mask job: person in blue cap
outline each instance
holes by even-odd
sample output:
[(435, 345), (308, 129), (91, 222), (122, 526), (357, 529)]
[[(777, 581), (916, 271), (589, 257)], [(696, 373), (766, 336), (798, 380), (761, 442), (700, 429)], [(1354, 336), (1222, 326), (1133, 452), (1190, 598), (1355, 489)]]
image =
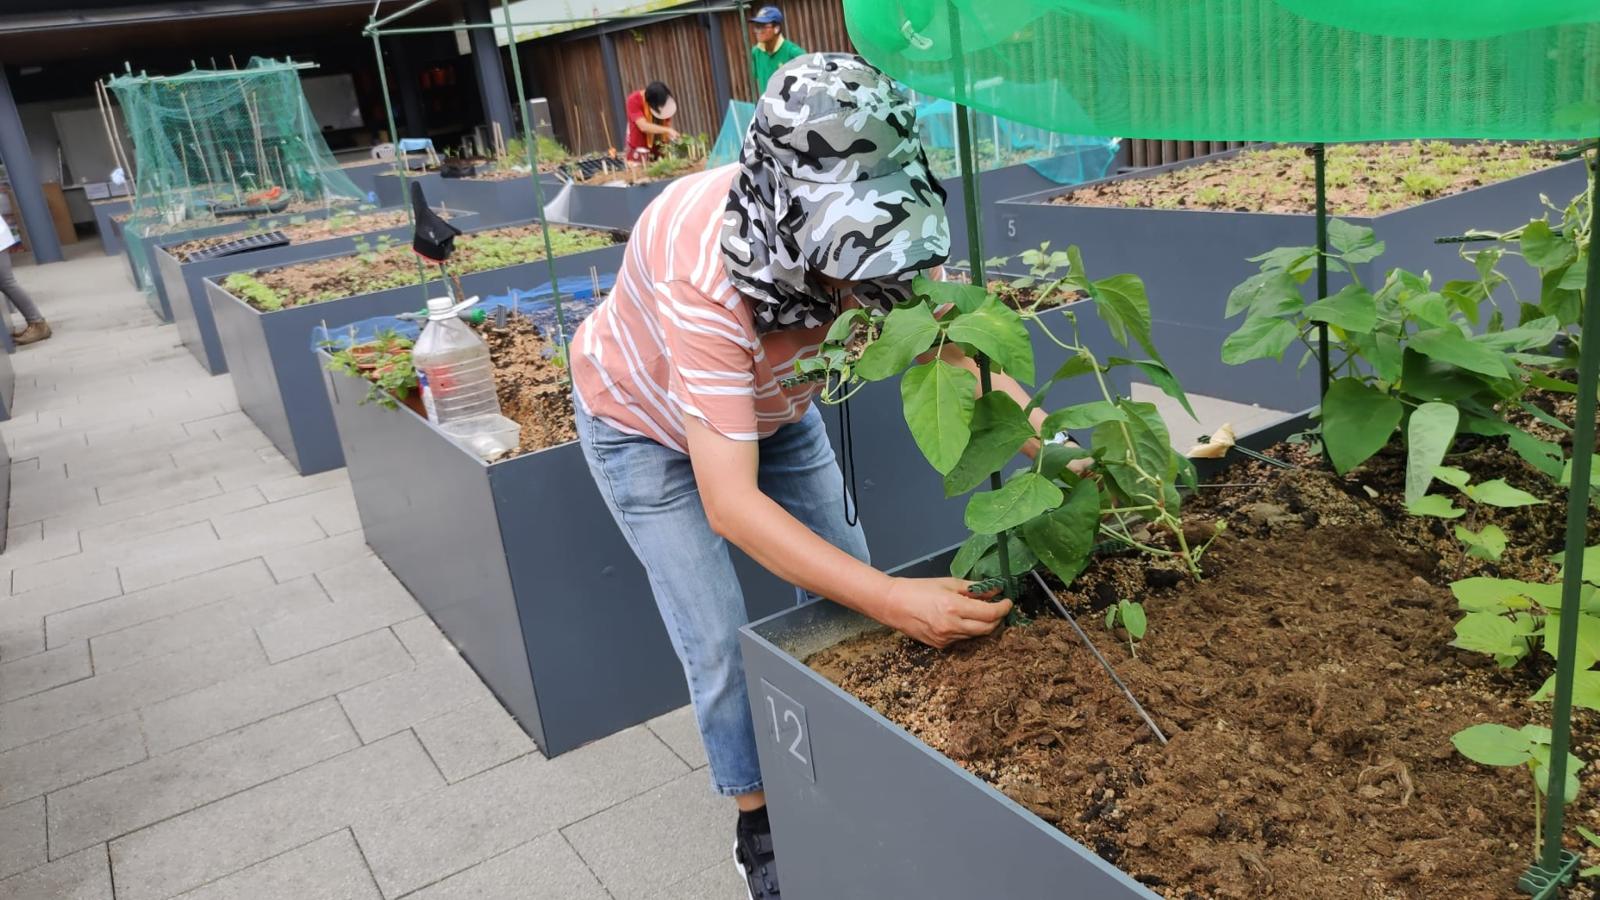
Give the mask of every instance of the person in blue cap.
[(805, 54), (805, 50), (782, 35), (784, 16), (776, 6), (764, 6), (750, 20), (755, 43), (750, 50), (757, 94), (764, 93), (772, 75), (787, 62)]

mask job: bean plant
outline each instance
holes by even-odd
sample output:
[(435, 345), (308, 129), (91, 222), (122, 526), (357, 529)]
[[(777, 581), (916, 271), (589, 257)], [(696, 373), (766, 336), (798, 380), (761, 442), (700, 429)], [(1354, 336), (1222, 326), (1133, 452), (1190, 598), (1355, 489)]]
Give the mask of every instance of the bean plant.
[[(1534, 846), (1541, 846), (1543, 821), (1542, 804), (1547, 786), (1552, 737), (1550, 729), (1531, 724), (1515, 730), (1500, 724), (1484, 723), (1467, 728), (1452, 737), (1452, 742), (1463, 755), (1481, 764), (1499, 767), (1524, 766), (1530, 774), (1534, 787), (1533, 795), (1535, 830)], [(1566, 774), (1561, 803), (1569, 805), (1576, 797), (1580, 788), (1578, 774), (1584, 762), (1568, 752)]]
[[(951, 572), (958, 577), (1014, 576), (1041, 564), (1069, 585), (1085, 567), (1098, 540), (1109, 540), (1159, 556), (1178, 557), (1198, 579), (1205, 546), (1190, 546), (1180, 524), (1179, 480), (1194, 483), (1193, 465), (1173, 451), (1167, 430), (1155, 406), (1117, 395), (1104, 376), (1114, 366), (1134, 366), (1187, 407), (1188, 400), (1152, 342), (1149, 304), (1142, 281), (1129, 273), (1091, 280), (1076, 247), (1052, 252), (1046, 247), (1023, 256), (1033, 273), (1020, 284), (1033, 291), (1034, 301), (1011, 307), (987, 287), (918, 277), (912, 299), (883, 314), (856, 307), (837, 318), (816, 356), (797, 364), (797, 379), (826, 378), (822, 402), (838, 404), (869, 383), (899, 376), (904, 417), (918, 448), (943, 479), (947, 497), (962, 496), (985, 484), (1027, 445), (1069, 430), (1090, 430), (1092, 451), (1045, 443), (1028, 466), (1010, 476), (998, 489), (976, 491), (967, 501), (964, 519), (972, 534), (955, 555)], [(1122, 347), (1137, 346), (1148, 358), (1097, 357), (1079, 335), (1077, 302), (1085, 297)], [(979, 376), (941, 356), (952, 345), (1035, 389), (1024, 406), (1003, 390), (979, 391)], [(1055, 385), (1075, 379), (1093, 384), (1101, 399), (1050, 411), (1037, 430), (1029, 419)], [(1071, 355), (1056, 371), (1038, 380), (1029, 326)], [(1092, 457), (1095, 475), (1079, 475), (1070, 463)], [(1010, 572), (999, 571), (999, 542), (1004, 533)], [(1176, 548), (1158, 546), (1144, 532), (1169, 535)]]

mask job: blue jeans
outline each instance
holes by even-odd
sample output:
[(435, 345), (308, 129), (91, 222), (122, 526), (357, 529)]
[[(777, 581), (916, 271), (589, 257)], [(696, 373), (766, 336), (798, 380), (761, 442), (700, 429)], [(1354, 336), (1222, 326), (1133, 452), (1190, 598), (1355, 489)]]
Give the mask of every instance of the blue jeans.
[[(580, 402), (574, 404), (579, 438), (595, 482), (627, 541), (647, 571), (657, 605), (684, 670), (716, 791), (730, 797), (763, 788), (737, 632), (749, 619), (727, 542), (711, 530), (700, 499), (689, 457), (641, 436), (627, 434), (585, 413)], [(760, 443), (759, 489), (820, 536), (866, 563), (869, 553), (862, 530), (845, 522), (840, 473), (819, 412), (814, 405), (801, 421), (783, 427)]]

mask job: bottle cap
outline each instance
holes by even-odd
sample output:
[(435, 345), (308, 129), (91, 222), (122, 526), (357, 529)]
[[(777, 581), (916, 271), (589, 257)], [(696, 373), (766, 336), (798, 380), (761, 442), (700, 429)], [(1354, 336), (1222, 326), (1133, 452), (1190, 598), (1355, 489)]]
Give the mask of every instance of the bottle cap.
[(447, 297), (431, 298), (427, 301), (427, 308), (430, 320), (449, 319), (453, 314), (454, 304), (451, 298)]

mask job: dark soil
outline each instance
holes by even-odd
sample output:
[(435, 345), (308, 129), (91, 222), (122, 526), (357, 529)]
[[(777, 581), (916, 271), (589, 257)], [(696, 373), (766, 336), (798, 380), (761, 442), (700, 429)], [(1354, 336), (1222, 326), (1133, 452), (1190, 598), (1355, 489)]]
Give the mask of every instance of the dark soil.
[[(1286, 471), (1256, 463), (1230, 468), (1225, 481), (1251, 487), (1204, 490), (1190, 502), (1185, 518), (1230, 525), (1205, 558), (1203, 583), (1138, 556), (1101, 557), (1061, 597), (1172, 741), (1162, 748), (1064, 622), (1050, 617), (939, 653), (883, 630), (816, 655), (808, 664), (920, 738), (1165, 896), (1176, 898), (1506, 898), (1533, 854), (1533, 796), (1526, 771), (1478, 767), (1455, 752), (1449, 736), (1470, 724), (1548, 722), (1548, 708), (1524, 703), (1551, 670), (1547, 656), (1501, 672), (1489, 658), (1448, 647), (1457, 611), (1447, 583), (1473, 573), (1552, 579), (1545, 553), (1561, 544), (1561, 503), (1521, 510), (1494, 510), (1472, 526), (1498, 520), (1516, 547), (1499, 566), (1464, 557), (1456, 541), (1400, 509), (1404, 461), (1389, 453), (1342, 479), (1320, 468), (1301, 446), (1275, 449), (1306, 467)], [(1563, 493), (1495, 443), (1483, 441), (1450, 462), (1554, 498)], [(1144, 602), (1151, 628), (1133, 656), (1121, 632), (1107, 631), (1100, 611), (1122, 597)], [(1571, 818), (1592, 827), (1599, 819), (1600, 766), (1590, 766)], [(1593, 713), (1575, 715), (1578, 756), (1600, 759)]]
[[(404, 226), (410, 221), (404, 211), (390, 211), (353, 216), (335, 216), (325, 219), (309, 220), (299, 224), (280, 224), (268, 221), (258, 231), (278, 231), (288, 238), (291, 245), (369, 232), (388, 230)], [(168, 247), (167, 251), (180, 261), (187, 261), (191, 254), (213, 246), (241, 239), (253, 232), (220, 235), (196, 239)], [(449, 211), (441, 211), (441, 216), (449, 218)]]
[(519, 446), (511, 456), (532, 452), (576, 440), (570, 384), (566, 370), (554, 356), (554, 348), (533, 324), (525, 320), (513, 318), (503, 329), (488, 323), (478, 329), (490, 349), (502, 414), (518, 422), (522, 427)]
[[(1372, 215), (1396, 210), (1557, 165), (1551, 145), (1495, 143), (1452, 144), (1435, 142), (1330, 145), (1327, 151), (1329, 213), (1341, 216)], [(1194, 165), (1148, 177), (1129, 177), (1071, 191), (1052, 199), (1052, 204), (1067, 205), (1312, 214), (1314, 199), (1314, 166), (1303, 147), (1282, 147), (1263, 150), (1247, 150), (1230, 159)]]

